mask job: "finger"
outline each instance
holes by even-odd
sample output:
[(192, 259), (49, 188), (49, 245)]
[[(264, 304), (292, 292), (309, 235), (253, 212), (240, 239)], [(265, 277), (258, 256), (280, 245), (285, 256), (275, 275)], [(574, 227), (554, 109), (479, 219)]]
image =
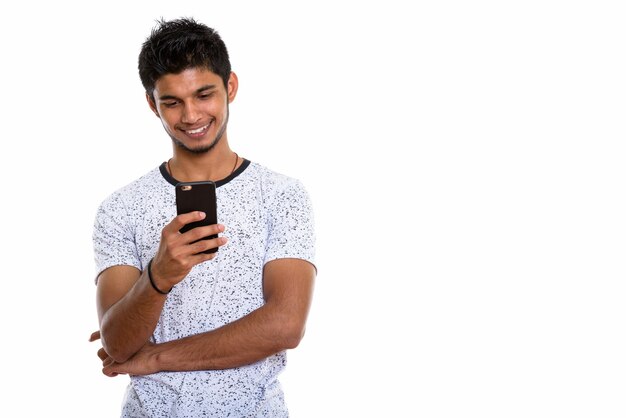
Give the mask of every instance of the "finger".
[(114, 377), (118, 375), (118, 373), (113, 371), (112, 371), (110, 367), (103, 367), (102, 371), (103, 373), (104, 374), (109, 377)]
[(119, 370), (119, 363), (112, 363), (112, 364), (105, 366), (102, 370), (104, 374), (110, 377), (114, 377), (121, 374), (123, 375), (126, 374), (126, 373)]
[(218, 224), (213, 225), (198, 227), (194, 228), (182, 234), (180, 242), (184, 244), (190, 244), (201, 239), (224, 232), (225, 228), (224, 225)]
[(197, 242), (190, 244), (189, 247), (190, 254), (200, 256), (204, 256), (199, 260), (194, 260), (194, 265), (204, 261), (214, 258), (216, 255), (215, 253), (205, 254), (203, 253), (206, 251), (223, 246), (228, 242), (228, 237), (219, 237), (212, 239), (202, 239)]
[(104, 361), (105, 359), (109, 357), (104, 348), (100, 348), (97, 353), (98, 357), (102, 360)]
[(89, 342), (92, 342), (97, 340), (101, 338), (100, 333), (100, 331), (99, 330), (92, 333), (89, 338)]
[(163, 232), (166, 233), (178, 233), (181, 228), (186, 225), (190, 223), (199, 221), (205, 218), (206, 214), (200, 211), (195, 211), (176, 216), (169, 224), (164, 227)]

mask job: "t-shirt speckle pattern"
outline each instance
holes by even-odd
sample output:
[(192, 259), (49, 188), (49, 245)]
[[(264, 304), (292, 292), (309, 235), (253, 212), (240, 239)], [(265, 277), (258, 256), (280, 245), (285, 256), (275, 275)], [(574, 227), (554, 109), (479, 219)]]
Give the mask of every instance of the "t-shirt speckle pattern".
[[(175, 286), (169, 294), (152, 337), (156, 344), (212, 330), (248, 314), (263, 305), (262, 276), (264, 264), (274, 259), (297, 258), (314, 263), (314, 231), (312, 209), (307, 192), (298, 180), (276, 173), (258, 164), (246, 160), (234, 173), (217, 184), (218, 222), (226, 226), (225, 236), (229, 238), (229, 243), (219, 249), (217, 257), (194, 267), (185, 279)], [(288, 415), (277, 376), (286, 365), (286, 353), (282, 352), (250, 365), (231, 369), (188, 372), (162, 372), (146, 376), (132, 376), (130, 389), (125, 399), (122, 416), (175, 417), (262, 417), (282, 417)], [(114, 265), (130, 265), (142, 270), (157, 252), (162, 228), (176, 216), (174, 181), (162, 165), (108, 197), (97, 210), (94, 231), (94, 248), (97, 274)]]

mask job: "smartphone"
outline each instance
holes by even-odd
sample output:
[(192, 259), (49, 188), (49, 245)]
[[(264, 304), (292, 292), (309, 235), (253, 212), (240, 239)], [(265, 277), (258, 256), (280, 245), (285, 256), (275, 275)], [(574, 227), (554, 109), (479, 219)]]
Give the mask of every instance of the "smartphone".
[[(208, 181), (200, 182), (181, 182), (176, 185), (176, 203), (178, 215), (195, 211), (200, 211), (205, 213), (206, 217), (202, 220), (185, 225), (179, 232), (183, 233), (197, 227), (217, 224), (217, 214), (216, 187), (214, 182)], [(207, 254), (217, 252), (218, 248), (214, 248), (203, 252)], [(217, 238), (219, 235), (210, 235), (201, 239), (210, 239)]]

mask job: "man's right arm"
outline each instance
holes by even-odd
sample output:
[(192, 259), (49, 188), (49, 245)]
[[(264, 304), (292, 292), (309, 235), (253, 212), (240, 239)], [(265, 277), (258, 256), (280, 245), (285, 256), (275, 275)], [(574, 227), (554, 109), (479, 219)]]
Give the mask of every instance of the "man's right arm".
[(154, 331), (162, 309), (166, 299), (165, 295), (160, 294), (153, 289), (147, 276), (147, 272), (142, 272), (131, 266), (113, 266), (102, 272), (98, 278), (97, 293), (97, 307), (100, 325), (100, 331), (103, 348), (114, 359), (118, 362), (126, 361), (146, 343)]
[(97, 293), (97, 308), (100, 326), (100, 334), (103, 347), (107, 354), (117, 362), (124, 362), (145, 345), (154, 331), (167, 296), (153, 288), (155, 286), (163, 292), (168, 292), (173, 286), (182, 281), (195, 265), (214, 258), (216, 254), (202, 254), (203, 251), (223, 245), (228, 241), (223, 237), (203, 241), (202, 237), (213, 235), (224, 231), (223, 225), (217, 225), (195, 228), (183, 234), (178, 233), (182, 226), (203, 219), (204, 213), (193, 212), (178, 216), (163, 228), (158, 249), (151, 266), (153, 285), (146, 269), (142, 272), (132, 266), (123, 265), (113, 266), (103, 271), (98, 278)]

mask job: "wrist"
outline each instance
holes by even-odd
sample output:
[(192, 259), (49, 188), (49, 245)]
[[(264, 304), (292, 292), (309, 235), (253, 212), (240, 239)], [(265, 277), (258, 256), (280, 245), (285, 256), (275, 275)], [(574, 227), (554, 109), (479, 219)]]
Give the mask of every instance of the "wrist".
[(171, 287), (167, 290), (163, 290), (163, 288), (158, 285), (155, 279), (155, 277), (152, 271), (152, 265), (153, 259), (151, 259), (148, 264), (147, 269), (147, 274), (151, 285), (155, 291), (162, 295), (166, 295), (171, 292), (173, 286)]
[(160, 372), (164, 370), (162, 366), (162, 350), (160, 345), (156, 344), (150, 344), (148, 352), (148, 367), (152, 373), (156, 373)]

